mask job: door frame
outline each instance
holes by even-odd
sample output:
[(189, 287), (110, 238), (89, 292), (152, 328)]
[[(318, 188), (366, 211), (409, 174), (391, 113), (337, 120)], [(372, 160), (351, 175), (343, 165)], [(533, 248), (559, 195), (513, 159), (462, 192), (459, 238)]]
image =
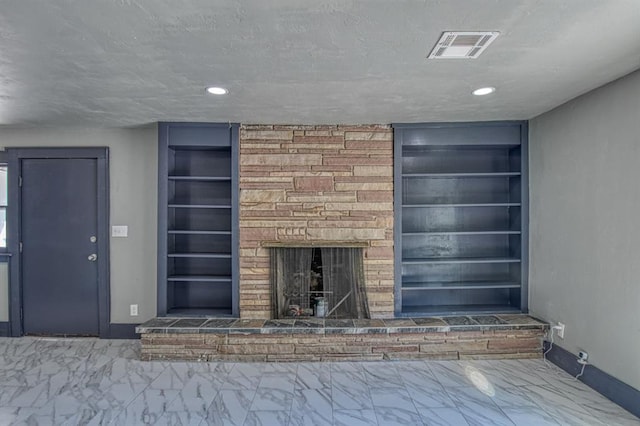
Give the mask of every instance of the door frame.
[(98, 242), (97, 246), (98, 288), (98, 312), (99, 338), (109, 338), (110, 309), (109, 206), (109, 151), (107, 147), (84, 147), (80, 148), (68, 147), (38, 148), (7, 148), (8, 160), (8, 167), (7, 248), (12, 255), (10, 260), (9, 297), (9, 328), (10, 336), (17, 337), (24, 335), (22, 308), (23, 304), (22, 295), (22, 262), (20, 250), (21, 232), (21, 194), (20, 183), (22, 171), (21, 167), (23, 159), (96, 159), (97, 171), (97, 232)]

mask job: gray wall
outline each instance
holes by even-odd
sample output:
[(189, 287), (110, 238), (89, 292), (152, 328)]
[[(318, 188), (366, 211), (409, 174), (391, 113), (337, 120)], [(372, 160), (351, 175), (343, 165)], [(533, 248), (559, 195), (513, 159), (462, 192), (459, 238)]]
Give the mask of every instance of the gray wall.
[(588, 352), (592, 364), (635, 388), (640, 390), (640, 75), (639, 71), (580, 97), (532, 120), (530, 126), (530, 308), (532, 314), (549, 321), (566, 323), (565, 339), (555, 339), (559, 345), (575, 354), (581, 349)]
[[(156, 313), (157, 175), (157, 126), (145, 128), (129, 129), (63, 129), (41, 128), (17, 129), (0, 128), (0, 143), (2, 147), (50, 147), (105, 146), (110, 148), (110, 225), (129, 225), (128, 238), (111, 238), (111, 323), (138, 323), (154, 317)], [(6, 269), (0, 268), (0, 321), (7, 321), (8, 314)], [(139, 304), (139, 314), (136, 318), (129, 315), (129, 304)]]

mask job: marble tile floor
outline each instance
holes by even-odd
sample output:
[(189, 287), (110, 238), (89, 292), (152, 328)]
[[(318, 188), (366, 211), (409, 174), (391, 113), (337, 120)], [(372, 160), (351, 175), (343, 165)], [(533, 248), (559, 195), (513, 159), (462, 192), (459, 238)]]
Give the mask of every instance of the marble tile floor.
[(337, 362), (321, 363), (142, 362), (138, 360), (139, 341), (130, 340), (28, 338), (0, 338), (0, 425), (143, 425), (347, 425), (621, 425), (640, 425), (640, 420), (554, 366), (546, 366), (542, 360)]

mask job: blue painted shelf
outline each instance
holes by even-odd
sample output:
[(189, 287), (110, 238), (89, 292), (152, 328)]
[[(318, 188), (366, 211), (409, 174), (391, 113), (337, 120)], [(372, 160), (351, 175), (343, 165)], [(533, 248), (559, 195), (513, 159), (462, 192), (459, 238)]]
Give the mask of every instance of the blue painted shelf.
[(238, 148), (239, 126), (219, 123), (159, 123), (159, 148), (158, 275), (158, 315), (209, 316), (238, 316), (238, 210)]
[(483, 312), (500, 312), (527, 311), (527, 224), (528, 213), (527, 122), (487, 122), (483, 123), (431, 123), (394, 125), (394, 163), (395, 249), (396, 315), (445, 314)]

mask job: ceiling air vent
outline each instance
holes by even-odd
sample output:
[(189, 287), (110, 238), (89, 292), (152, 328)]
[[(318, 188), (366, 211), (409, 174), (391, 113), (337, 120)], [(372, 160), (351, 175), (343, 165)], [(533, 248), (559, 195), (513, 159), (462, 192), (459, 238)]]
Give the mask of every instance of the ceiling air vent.
[(476, 58), (496, 39), (499, 34), (497, 31), (491, 32), (459, 32), (443, 32), (440, 38), (433, 48), (428, 57), (430, 59), (436, 58), (441, 59), (447, 59)]

